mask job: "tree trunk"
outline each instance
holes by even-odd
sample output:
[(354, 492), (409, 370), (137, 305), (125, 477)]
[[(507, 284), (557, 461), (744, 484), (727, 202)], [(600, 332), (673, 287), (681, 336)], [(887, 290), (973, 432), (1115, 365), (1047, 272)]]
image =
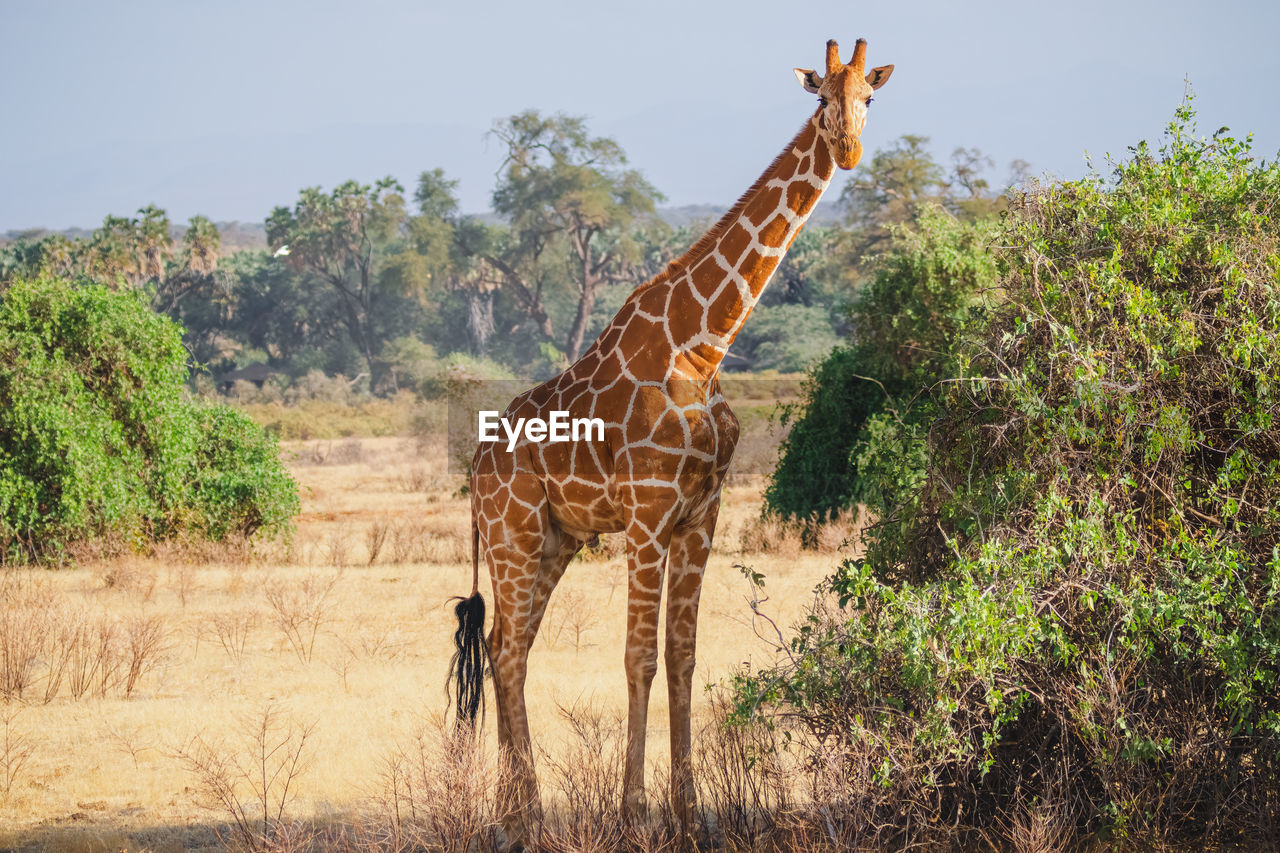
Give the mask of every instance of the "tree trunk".
[(546, 311), (541, 298), (540, 286), (536, 289), (531, 289), (517, 270), (506, 262), (491, 255), (480, 255), (484, 260), (501, 273), (505, 282), (533, 320), (542, 334), (549, 340), (555, 340), (551, 319)]
[(468, 335), (470, 348), (473, 355), (482, 356), (487, 354), (489, 341), (495, 331), (495, 324), (493, 308), (494, 291), (467, 290), (468, 316)]
[(570, 363), (576, 361), (581, 354), (586, 327), (591, 315), (599, 286), (599, 279), (588, 279), (584, 283), (573, 322), (566, 337), (564, 353)]

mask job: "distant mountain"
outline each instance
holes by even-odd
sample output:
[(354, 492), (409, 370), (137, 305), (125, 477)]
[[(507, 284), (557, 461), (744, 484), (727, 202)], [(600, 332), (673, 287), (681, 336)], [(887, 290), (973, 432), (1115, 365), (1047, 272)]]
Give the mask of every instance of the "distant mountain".
[[(718, 220), (728, 209), (728, 205), (694, 204), (681, 206), (659, 208), (657, 212), (660, 218), (670, 226), (677, 228), (700, 223), (711, 224)], [(831, 225), (839, 222), (842, 216), (834, 199), (819, 202), (808, 222), (815, 225)]]
[[(220, 233), (223, 255), (246, 249), (265, 249), (267, 245), (264, 223), (256, 222), (223, 221), (214, 223)], [(57, 231), (41, 228), (9, 230), (0, 235), (0, 247), (21, 239), (38, 239), (47, 235), (56, 233), (71, 240), (87, 239), (92, 237), (94, 229), (76, 227)], [(170, 236), (177, 243), (181, 241), (187, 229), (185, 224), (173, 224), (170, 228)]]
[[(223, 255), (242, 250), (262, 250), (267, 248), (265, 224), (261, 222), (223, 221), (215, 223), (221, 236)], [(671, 227), (677, 228), (698, 224), (711, 225), (728, 209), (728, 205), (694, 204), (660, 208), (656, 211), (658, 216)], [(75, 227), (54, 232), (43, 228), (9, 230), (0, 235), (0, 247), (19, 239), (37, 239), (51, 233), (57, 233), (72, 240), (91, 238), (94, 229)], [(834, 199), (819, 203), (809, 221), (816, 225), (836, 224), (842, 217)], [(184, 224), (172, 224), (170, 234), (175, 242), (180, 242), (187, 229)], [(478, 215), (483, 221), (494, 223), (502, 221), (497, 215), (487, 211)]]

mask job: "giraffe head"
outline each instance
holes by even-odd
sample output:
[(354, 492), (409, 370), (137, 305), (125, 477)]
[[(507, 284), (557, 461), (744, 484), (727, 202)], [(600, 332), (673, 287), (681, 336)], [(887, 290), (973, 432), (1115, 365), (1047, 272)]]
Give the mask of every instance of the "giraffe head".
[(827, 41), (825, 77), (810, 69), (795, 68), (795, 73), (805, 90), (819, 96), (818, 126), (831, 147), (836, 165), (843, 169), (851, 169), (859, 162), (862, 151), (860, 136), (866, 121), (867, 109), (872, 100), (872, 93), (886, 82), (893, 70), (893, 65), (879, 66), (867, 72), (864, 68), (866, 45), (865, 39), (858, 39), (851, 62), (846, 65), (840, 61), (837, 43), (833, 40)]

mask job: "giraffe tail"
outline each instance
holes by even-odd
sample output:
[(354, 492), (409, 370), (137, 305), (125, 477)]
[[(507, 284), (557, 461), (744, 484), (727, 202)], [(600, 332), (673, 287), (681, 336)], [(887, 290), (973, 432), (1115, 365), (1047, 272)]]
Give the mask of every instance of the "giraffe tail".
[(484, 704), (484, 684), (487, 660), (487, 650), (484, 642), (485, 602), (479, 591), (479, 574), (478, 567), (479, 535), (473, 519), (472, 541), (473, 561), (473, 593), (467, 598), (457, 597), (454, 611), (459, 623), (454, 635), (455, 653), (451, 662), (446, 692), (456, 679), (456, 726), (475, 729), (478, 714), (482, 712)]

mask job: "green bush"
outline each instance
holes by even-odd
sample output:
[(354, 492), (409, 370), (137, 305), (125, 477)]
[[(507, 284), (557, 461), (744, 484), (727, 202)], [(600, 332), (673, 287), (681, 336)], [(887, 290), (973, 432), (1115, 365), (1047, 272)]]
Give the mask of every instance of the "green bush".
[(829, 582), (839, 606), (810, 619), (793, 642), (788, 665), (742, 677), (737, 684), (742, 712), (762, 704), (795, 716), (819, 742), (840, 744), (874, 769), (880, 816), (901, 826), (904, 814), (955, 828), (946, 843), (955, 844), (998, 825), (1020, 805), (1034, 805), (1071, 833), (1147, 842), (1274, 839), (1280, 831), (1280, 408), (1280, 166), (1252, 158), (1247, 140), (1195, 138), (1189, 104), (1178, 111), (1163, 148), (1138, 144), (1109, 180), (1099, 176), (1043, 187), (1016, 199), (1000, 240), (1004, 302), (953, 347), (957, 380), (934, 386), (922, 432), (923, 470), (913, 489), (889, 488), (888, 523), (871, 530), (865, 559), (846, 562)]
[(200, 441), (195, 455), (194, 504), (203, 531), (209, 538), (220, 540), (232, 535), (252, 536), (261, 529), (272, 532), (287, 530), (298, 510), (297, 485), (280, 461), (279, 450), (275, 437), (243, 413), (224, 405), (197, 407), (196, 425)]
[(420, 394), (432, 388), (441, 370), (440, 360), (434, 348), (415, 337), (406, 336), (395, 339), (384, 345), (380, 354), (380, 359), (387, 369), (390, 381), (397, 389), (409, 390)]
[(860, 372), (866, 360), (860, 348), (838, 347), (812, 368), (802, 387), (803, 402), (782, 407), (781, 426), (791, 427), (783, 441), (776, 468), (764, 495), (768, 511), (793, 519), (826, 518), (856, 503), (855, 496), (858, 490), (858, 472), (852, 457), (862, 426), (869, 418), (883, 409), (889, 395), (900, 391), (898, 383), (889, 388)]
[[(15, 282), (0, 295), (0, 552), (4, 559), (57, 558), (72, 541), (109, 538), (132, 546), (194, 530), (215, 538), (262, 529), (272, 533), (285, 531), (296, 504), (296, 488), (274, 456), (274, 445), (256, 443), (243, 434), (236, 452), (222, 438), (222, 417), (188, 400), (182, 388), (188, 372), (179, 326), (153, 312), (137, 294), (49, 278)], [(262, 485), (252, 499), (261, 503), (257, 517), (243, 506), (233, 510), (221, 505), (209, 483), (222, 477), (244, 478)]]
[[(836, 349), (810, 370), (802, 403), (784, 410), (783, 423), (794, 422), (765, 496), (768, 510), (789, 518), (825, 517), (863, 502), (882, 512), (894, 505), (895, 496), (918, 482), (923, 457), (920, 424), (929, 417), (929, 402), (920, 392), (942, 379), (955, 375), (954, 345), (961, 331), (983, 315), (996, 285), (996, 265), (988, 250), (995, 226), (990, 222), (962, 223), (937, 205), (923, 205), (914, 224), (894, 228), (888, 250), (873, 260), (871, 277), (856, 298), (851, 313), (854, 344)], [(892, 487), (881, 474), (893, 475), (899, 481)]]

